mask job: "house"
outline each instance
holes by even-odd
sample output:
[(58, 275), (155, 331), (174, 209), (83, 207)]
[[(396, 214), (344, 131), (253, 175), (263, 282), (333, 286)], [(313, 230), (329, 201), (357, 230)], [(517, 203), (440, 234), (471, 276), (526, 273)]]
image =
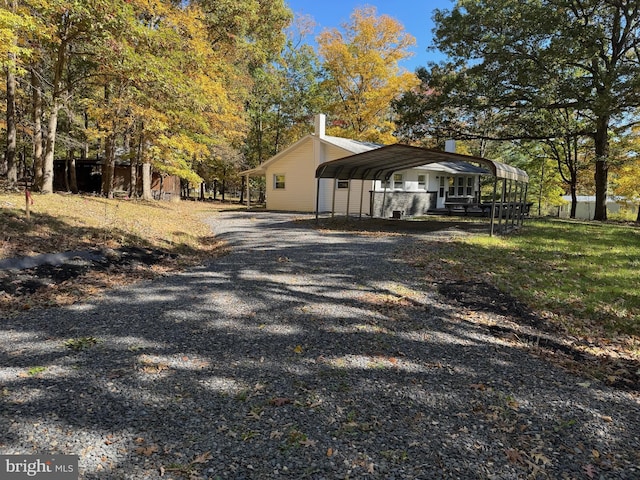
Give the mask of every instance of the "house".
[[(595, 214), (596, 196), (578, 195), (577, 199), (575, 219), (592, 220)], [(606, 206), (608, 214), (619, 214), (623, 208), (627, 208), (631, 215), (637, 215), (637, 206), (628, 202), (622, 197), (607, 197)], [(560, 197), (566, 202), (558, 208), (558, 217), (563, 218), (569, 218), (571, 209), (571, 195), (567, 195)]]
[[(76, 159), (76, 183), (79, 191), (89, 193), (97, 193), (101, 192), (102, 170), (102, 161), (98, 159)], [(174, 175), (163, 175), (153, 170), (151, 182), (151, 191), (154, 199), (171, 200), (179, 199), (181, 195), (181, 185), (180, 178)], [(115, 166), (113, 188), (114, 193), (122, 195), (128, 194), (131, 183), (131, 170), (129, 161), (117, 160)], [(69, 176), (67, 160), (54, 160), (54, 190), (63, 191), (67, 189), (67, 182), (64, 178)], [(136, 192), (142, 193), (142, 166), (138, 166), (136, 180)]]
[(248, 178), (263, 175), (266, 180), (266, 208), (270, 210), (312, 212), (334, 212), (340, 214), (363, 212), (370, 215), (390, 216), (395, 212), (401, 212), (406, 215), (419, 215), (435, 209), (445, 208), (453, 202), (464, 204), (479, 202), (480, 176), (491, 172), (463, 161), (438, 162), (397, 170), (388, 178), (372, 179), (316, 178), (316, 169), (325, 163), (379, 149), (382, 145), (325, 135), (325, 115), (316, 115), (314, 133), (308, 135), (253, 169), (240, 173)]

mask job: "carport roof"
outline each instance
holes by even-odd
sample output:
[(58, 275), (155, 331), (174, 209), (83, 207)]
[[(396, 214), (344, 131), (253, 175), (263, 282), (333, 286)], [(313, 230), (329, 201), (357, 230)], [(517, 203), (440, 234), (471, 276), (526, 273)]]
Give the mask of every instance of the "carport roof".
[(365, 180), (387, 179), (396, 171), (439, 162), (470, 162), (477, 163), (487, 168), (496, 178), (514, 180), (528, 184), (529, 177), (525, 171), (503, 163), (483, 158), (399, 144), (395, 144), (378, 148), (321, 164), (316, 171), (316, 178), (358, 179)]

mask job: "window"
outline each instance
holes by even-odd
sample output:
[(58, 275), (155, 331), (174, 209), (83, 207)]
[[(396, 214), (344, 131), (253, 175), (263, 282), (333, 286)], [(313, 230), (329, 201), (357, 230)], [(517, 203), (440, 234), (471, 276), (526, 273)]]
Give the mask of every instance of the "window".
[(338, 180), (337, 183), (337, 189), (347, 189), (349, 186), (349, 181), (347, 180)]
[(455, 178), (453, 177), (448, 177), (448, 196), (452, 197), (455, 196)]
[(461, 197), (464, 196), (464, 177), (458, 177), (457, 180), (457, 195)]
[(274, 174), (274, 189), (285, 189), (285, 175), (283, 174)]
[(426, 190), (426, 176), (424, 175), (418, 175), (418, 189), (421, 190)]
[(445, 196), (445, 178), (443, 175), (439, 180), (439, 197), (442, 198)]
[(386, 180), (381, 180), (380, 182), (382, 190), (383, 189), (387, 189), (391, 187), (390, 182), (390, 180), (384, 181)]
[(401, 174), (394, 174), (393, 177), (393, 188), (396, 189), (403, 189), (404, 184), (403, 181), (403, 175)]
[(473, 189), (474, 181), (473, 177), (467, 177), (467, 188), (466, 195), (470, 197), (473, 196)]

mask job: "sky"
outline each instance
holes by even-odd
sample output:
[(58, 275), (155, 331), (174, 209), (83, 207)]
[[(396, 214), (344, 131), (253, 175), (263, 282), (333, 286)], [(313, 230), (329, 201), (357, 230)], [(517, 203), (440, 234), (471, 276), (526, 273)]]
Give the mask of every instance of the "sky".
[[(417, 44), (412, 50), (414, 55), (400, 65), (413, 72), (417, 66), (426, 66), (429, 61), (439, 62), (444, 57), (436, 51), (427, 52), (427, 48), (432, 45), (432, 30), (434, 26), (432, 19), (434, 9), (451, 9), (453, 5), (453, 0), (330, 0), (285, 0), (295, 14), (305, 14), (313, 17), (317, 25), (314, 37), (323, 30), (329, 28), (340, 28), (343, 23), (349, 23), (350, 15), (355, 8), (367, 5), (376, 7), (379, 15), (386, 14), (398, 20), (404, 27), (405, 31), (416, 38)], [(313, 39), (309, 38), (310, 44)]]

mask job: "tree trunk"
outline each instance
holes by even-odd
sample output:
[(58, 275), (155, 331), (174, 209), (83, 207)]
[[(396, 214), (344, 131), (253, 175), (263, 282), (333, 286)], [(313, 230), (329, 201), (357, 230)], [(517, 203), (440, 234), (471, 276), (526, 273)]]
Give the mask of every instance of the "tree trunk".
[(74, 153), (74, 150), (70, 147), (68, 157), (68, 163), (69, 179), (68, 188), (72, 193), (77, 194), (78, 192), (77, 180), (76, 167), (76, 161)]
[(7, 179), (10, 183), (17, 183), (17, 174), (16, 151), (17, 146), (16, 113), (16, 80), (15, 75), (12, 69), (15, 64), (15, 55), (9, 53), (9, 63), (7, 67), (7, 71), (6, 82), (7, 90), (6, 94), (7, 98), (6, 114), (7, 144), (5, 154), (5, 163)]
[(244, 202), (244, 197), (246, 186), (246, 177), (243, 175), (241, 178), (241, 185), (239, 202), (241, 204), (245, 203)]
[(35, 67), (31, 67), (32, 103), (32, 118), (34, 126), (32, 148), (34, 172), (34, 185), (37, 190), (41, 190), (43, 186), (43, 177), (44, 173), (43, 154), (42, 121), (42, 98), (40, 77), (36, 73)]
[(145, 200), (152, 200), (151, 183), (151, 165), (148, 161), (143, 161), (142, 166), (142, 198)]
[(54, 79), (52, 87), (52, 100), (51, 111), (48, 124), (47, 137), (44, 161), (42, 193), (53, 193), (53, 180), (54, 162), (55, 146), (59, 111), (62, 106), (62, 92), (61, 88), (62, 78), (65, 66), (67, 43), (62, 41), (58, 48), (56, 61), (54, 67)]
[(112, 133), (105, 138), (105, 157), (102, 169), (102, 175), (101, 194), (108, 198), (113, 198), (114, 175), (115, 165), (115, 139)]
[(640, 203), (638, 206), (638, 212), (636, 220), (637, 221), (635, 222), (640, 224)]
[(49, 119), (46, 140), (46, 144), (43, 168), (43, 175), (41, 193), (53, 193), (54, 152), (55, 148), (56, 137), (58, 118), (58, 113), (61, 106), (58, 99), (55, 99), (52, 108)]
[(606, 203), (607, 197), (609, 142), (608, 136), (609, 116), (602, 116), (597, 119), (597, 127), (595, 137), (595, 153), (596, 157), (595, 176), (594, 174), (596, 195), (594, 220), (602, 221), (607, 220), (607, 212)]

